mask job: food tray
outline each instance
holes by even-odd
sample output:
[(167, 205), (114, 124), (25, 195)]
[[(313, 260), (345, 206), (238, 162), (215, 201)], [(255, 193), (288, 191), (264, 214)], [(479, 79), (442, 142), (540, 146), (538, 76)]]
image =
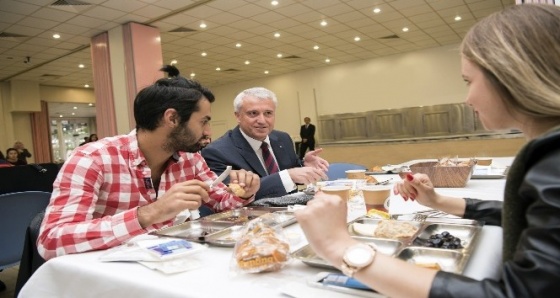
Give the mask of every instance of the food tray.
[(219, 213), (214, 214), (201, 218), (200, 221), (209, 222), (231, 224), (241, 225), (253, 219), (265, 214), (270, 213), (268, 210), (252, 209), (244, 207), (242, 208), (226, 211)]
[[(214, 245), (218, 246), (231, 247), (235, 246), (236, 242), (242, 234), (243, 230), (243, 226), (239, 225), (235, 225), (212, 234), (207, 235), (205, 238), (205, 242)], [(293, 212), (287, 211), (278, 211), (271, 214), (274, 219), (273, 225), (278, 225), (282, 227), (287, 226), (296, 222), (296, 219)]]
[[(292, 257), (300, 260), (304, 263), (310, 266), (315, 267), (330, 269), (337, 269), (325, 260), (316, 255), (309, 245), (307, 245), (292, 253)], [(377, 247), (379, 252), (387, 255), (394, 256), (403, 247), (403, 243), (399, 241), (395, 240), (373, 238), (354, 236), (353, 238), (365, 243), (374, 243)]]
[(397, 257), (407, 262), (419, 265), (420, 264), (432, 264), (436, 263), (440, 266), (442, 271), (460, 274), (462, 273), (467, 262), (469, 255), (454, 250), (420, 247), (407, 247), (400, 251)]
[[(410, 238), (388, 239), (374, 238), (372, 232), (370, 237), (359, 234), (354, 231), (352, 224), (357, 223), (368, 225), (377, 226), (382, 219), (362, 217), (353, 221), (348, 224), (348, 230), (354, 239), (364, 242), (372, 242), (376, 244), (380, 252), (413, 263), (422, 264), (433, 264), (437, 263), (443, 271), (458, 273), (462, 273), (478, 240), (482, 227), (482, 223), (474, 220), (457, 219), (447, 218), (427, 218), (434, 221), (419, 222), (411, 221), (398, 221), (401, 222), (407, 222), (419, 228)], [(424, 247), (431, 235), (440, 234), (445, 231), (460, 239), (461, 247), (457, 248), (448, 248)], [(315, 255), (309, 246), (306, 246), (293, 253), (293, 257), (300, 260), (309, 266), (322, 267), (333, 269), (333, 267), (325, 261)]]
[(190, 221), (178, 225), (161, 229), (151, 233), (151, 234), (161, 236), (173, 237), (185, 239), (190, 241), (201, 242), (205, 242), (205, 238), (209, 235), (227, 228), (233, 224), (216, 223), (197, 221)]

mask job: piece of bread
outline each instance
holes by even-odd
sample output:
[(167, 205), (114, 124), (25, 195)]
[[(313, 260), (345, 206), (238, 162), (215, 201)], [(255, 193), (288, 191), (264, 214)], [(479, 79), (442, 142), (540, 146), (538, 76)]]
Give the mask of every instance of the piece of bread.
[(409, 223), (400, 221), (392, 220), (381, 220), (378, 224), (374, 232), (374, 237), (393, 239), (410, 238), (418, 231), (417, 227)]
[(241, 197), (245, 197), (246, 191), (245, 193), (245, 189), (238, 184), (236, 183), (230, 183), (228, 186), (236, 196)]
[(253, 229), (248, 231), (238, 242), (235, 249), (235, 256), (238, 267), (245, 272), (254, 273), (276, 271), (282, 268), (287, 261), (290, 251), (288, 243), (278, 237), (275, 231), (271, 228), (261, 224), (257, 224)]
[(367, 176), (366, 177), (366, 183), (376, 183), (379, 181), (376, 178), (370, 175), (369, 175)]

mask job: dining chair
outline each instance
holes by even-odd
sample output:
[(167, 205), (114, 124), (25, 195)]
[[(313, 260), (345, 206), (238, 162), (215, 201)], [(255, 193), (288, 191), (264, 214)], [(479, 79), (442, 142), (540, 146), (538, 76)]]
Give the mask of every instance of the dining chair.
[(17, 265), (21, 259), (25, 240), (26, 231), (34, 217), (39, 213), (45, 210), (50, 200), (51, 193), (38, 191), (21, 192), (9, 193), (0, 195), (0, 270)]
[(328, 175), (329, 180), (333, 180), (346, 178), (346, 174), (345, 171), (350, 170), (367, 170), (367, 167), (362, 165), (350, 163), (331, 163), (327, 172), (327, 177)]

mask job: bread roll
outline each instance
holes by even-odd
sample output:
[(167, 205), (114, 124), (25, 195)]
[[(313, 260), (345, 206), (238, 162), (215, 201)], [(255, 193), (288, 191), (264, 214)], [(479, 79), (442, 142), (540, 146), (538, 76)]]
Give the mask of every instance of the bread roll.
[(245, 193), (246, 193), (243, 187), (236, 183), (231, 183), (230, 182), (229, 187), (236, 196), (241, 197), (245, 197)]
[(235, 256), (238, 267), (243, 271), (252, 273), (276, 271), (282, 268), (288, 260), (289, 252), (289, 244), (285, 241), (279, 238), (275, 230), (261, 223), (257, 223), (253, 228), (248, 230), (246, 234), (241, 237), (235, 248)]

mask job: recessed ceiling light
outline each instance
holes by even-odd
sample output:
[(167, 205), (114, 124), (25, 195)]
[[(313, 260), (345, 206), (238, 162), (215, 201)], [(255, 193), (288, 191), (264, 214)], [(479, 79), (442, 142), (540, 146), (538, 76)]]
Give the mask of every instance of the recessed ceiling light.
[(462, 19), (461, 16), (457, 15), (454, 19), (456, 21), (460, 21)]
[(201, 56), (206, 57), (207, 55), (207, 53), (206, 52), (202, 52), (201, 55)]
[(277, 1), (271, 1), (271, 5), (275, 6), (279, 4), (279, 2)]
[[(89, 88), (91, 86), (89, 84), (85, 84), (84, 86), (85, 88)], [(89, 105), (92, 106), (92, 104)]]
[(354, 36), (354, 41), (358, 42), (359, 41), (362, 39), (358, 36), (356, 36), (355, 38)]
[(208, 27), (207, 26), (204, 22), (200, 24), (199, 27), (203, 29)]
[(79, 66), (77, 67), (81, 68), (85, 68), (85, 65), (83, 64), (79, 64)]
[(59, 118), (62, 118), (63, 116), (64, 115), (59, 115)]
[(265, 69), (264, 74), (269, 74), (269, 72), (270, 71), (266, 70)]
[(374, 8), (373, 10), (374, 14), (375, 12), (376, 14), (381, 12), (381, 9), (377, 8)]
[(79, 109), (75, 106), (72, 108), (75, 110)]
[(243, 45), (240, 43), (236, 43), (235, 47), (236, 46), (238, 48), (239, 48)]
[(320, 24), (322, 26), (327, 26), (328, 23), (326, 22), (328, 21), (322, 20)]
[(71, 113), (71, 115), (75, 115), (75, 113)]
[(277, 38), (281, 37), (280, 36), (280, 33), (276, 32), (275, 34), (274, 32), (274, 37)]
[(247, 59), (244, 63), (247, 65), (251, 64), (250, 63), (249, 59), (248, 61)]
[(278, 53), (277, 56), (277, 58), (282, 58), (283, 55), (280, 53)]
[(409, 28), (407, 27), (403, 27), (402, 30), (404, 32), (408, 32), (409, 30)]
[(326, 63), (330, 63), (330, 59), (328, 58), (326, 58), (325, 61)]
[(196, 75), (193, 71), (190, 75), (190, 77), (195, 77)]
[(218, 67), (217, 66), (216, 71), (221, 71), (221, 69), (222, 68)]
[(59, 34), (55, 33), (55, 35), (54, 33), (52, 37), (55, 39), (58, 39), (62, 36)]
[(178, 63), (178, 61), (174, 59), (174, 60), (171, 61), (170, 64), (173, 65)]
[(318, 44), (317, 46), (316, 44), (313, 48), (314, 50), (318, 50), (319, 48)]
[(92, 107), (93, 105), (93, 103), (89, 103), (88, 106)]

